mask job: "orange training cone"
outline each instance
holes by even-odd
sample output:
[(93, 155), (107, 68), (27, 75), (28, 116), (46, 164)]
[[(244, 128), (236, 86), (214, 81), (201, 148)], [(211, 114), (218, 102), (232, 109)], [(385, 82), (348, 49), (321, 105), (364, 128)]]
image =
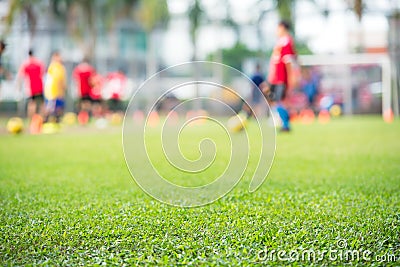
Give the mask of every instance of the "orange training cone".
[(89, 114), (88, 112), (83, 110), (84, 111), (80, 111), (78, 115), (78, 121), (80, 125), (86, 125), (89, 121)]
[(325, 124), (329, 123), (330, 119), (330, 114), (328, 110), (327, 110), (324, 109), (319, 112), (318, 119), (319, 123), (324, 124)]
[(34, 114), (32, 117), (30, 125), (30, 133), (33, 134), (40, 134), (42, 130), (43, 120), (43, 118), (38, 114)]
[(200, 117), (202, 117), (198, 119), (198, 123), (200, 124), (204, 124), (207, 120), (207, 118), (209, 115), (207, 111), (206, 110), (202, 110), (202, 109), (198, 111), (197, 112), (196, 116)]
[(156, 127), (159, 123), (159, 113), (158, 115), (157, 111), (152, 111), (149, 115), (147, 120), (148, 120), (147, 122), (150, 127)]
[(305, 109), (300, 113), (301, 121), (304, 124), (312, 124), (314, 122), (315, 116), (313, 110), (309, 109)]
[(300, 118), (297, 111), (296, 110), (292, 110), (290, 113), (290, 120), (292, 123), (296, 123), (300, 121)]
[(386, 110), (385, 109), (383, 116), (384, 121), (387, 123), (392, 123), (394, 119), (394, 115), (392, 109), (390, 108)]

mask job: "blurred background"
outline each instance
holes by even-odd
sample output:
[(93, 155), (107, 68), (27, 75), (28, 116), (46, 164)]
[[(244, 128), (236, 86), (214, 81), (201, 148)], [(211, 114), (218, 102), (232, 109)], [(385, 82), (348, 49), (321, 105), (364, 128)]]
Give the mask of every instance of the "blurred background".
[[(27, 57), (29, 49), (33, 49), (36, 56), (48, 65), (52, 51), (60, 50), (68, 75), (68, 91), (66, 105), (66, 111), (73, 111), (76, 92), (71, 76), (72, 71), (85, 56), (102, 76), (120, 69), (129, 79), (123, 95), (125, 105), (137, 87), (151, 75), (169, 66), (193, 60), (210, 60), (223, 63), (238, 69), (250, 76), (254, 73), (256, 64), (261, 64), (262, 71), (266, 74), (270, 54), (276, 40), (275, 31), (277, 24), (281, 18), (291, 22), (303, 71), (303, 87), (292, 94), (291, 101), (294, 114), (310, 106), (315, 110), (340, 107), (340, 114), (382, 114), (386, 112), (399, 116), (400, 26), (400, 0), (249, 0), (245, 1), (231, 0), (96, 0), (0, 0), (0, 34), (6, 45), (2, 58), (4, 73), (1, 78), (0, 99), (0, 114), (6, 114), (18, 112), (18, 102), (22, 97), (15, 88), (15, 80), (19, 67)], [(311, 104), (307, 99), (307, 87), (311, 83), (317, 88)], [(170, 101), (178, 101), (192, 97), (192, 94), (170, 96)], [(167, 79), (183, 79), (191, 74), (171, 73)], [(225, 74), (211, 70), (210, 76), (219, 77)], [(160, 84), (168, 85), (167, 80)]]

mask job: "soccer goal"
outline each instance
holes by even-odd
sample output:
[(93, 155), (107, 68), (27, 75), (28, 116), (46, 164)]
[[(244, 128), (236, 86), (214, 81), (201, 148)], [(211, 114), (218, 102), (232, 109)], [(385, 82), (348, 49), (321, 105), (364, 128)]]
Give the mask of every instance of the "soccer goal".
[(392, 81), (391, 64), (388, 55), (384, 54), (350, 54), (346, 55), (304, 55), (299, 57), (300, 63), (304, 68), (309, 68), (319, 76), (319, 92), (324, 95), (330, 95), (334, 100), (338, 104), (342, 105), (344, 114), (384, 114), (385, 111), (392, 110), (398, 116), (398, 102), (397, 89), (392, 87)]

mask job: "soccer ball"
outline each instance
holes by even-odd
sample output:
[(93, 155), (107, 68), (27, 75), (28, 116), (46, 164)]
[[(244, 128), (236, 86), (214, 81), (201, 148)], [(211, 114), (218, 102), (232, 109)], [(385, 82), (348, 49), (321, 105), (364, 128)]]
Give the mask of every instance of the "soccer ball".
[(54, 134), (59, 132), (60, 130), (60, 125), (58, 123), (48, 122), (43, 124), (42, 131), (43, 134)]
[(76, 123), (77, 119), (77, 117), (75, 113), (71, 112), (67, 112), (63, 117), (63, 123), (67, 125), (74, 125)]
[(341, 115), (342, 111), (341, 107), (340, 106), (340, 105), (335, 104), (331, 106), (330, 110), (329, 110), (331, 114), (333, 117), (337, 117)]
[(110, 121), (112, 125), (121, 125), (123, 121), (123, 115), (122, 115), (118, 113), (115, 113), (111, 115), (111, 117)]
[(9, 133), (14, 134), (18, 134), (22, 132), (24, 127), (24, 124), (22, 119), (18, 117), (12, 117), (14, 118), (10, 118), (7, 123), (7, 129)]
[(244, 129), (247, 124), (248, 120), (245, 114), (241, 113), (238, 114), (228, 119), (227, 126), (230, 132), (239, 132)]

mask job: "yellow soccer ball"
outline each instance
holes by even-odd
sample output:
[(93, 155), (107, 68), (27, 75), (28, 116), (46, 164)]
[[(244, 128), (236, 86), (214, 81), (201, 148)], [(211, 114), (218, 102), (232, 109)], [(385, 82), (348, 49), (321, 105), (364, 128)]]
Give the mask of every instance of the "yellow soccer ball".
[(330, 111), (331, 116), (336, 117), (340, 116), (342, 113), (342, 107), (341, 109), (340, 105), (334, 104), (336, 105), (332, 105), (332, 106), (329, 111)]
[(7, 129), (9, 133), (14, 134), (18, 134), (22, 132), (24, 128), (24, 124), (22, 119), (18, 117), (12, 117), (14, 118), (10, 118), (7, 123)]
[(77, 119), (77, 115), (75, 113), (71, 112), (67, 112), (63, 117), (63, 123), (67, 125), (72, 125), (76, 124)]
[(246, 126), (248, 121), (247, 116), (241, 113), (239, 114), (238, 114), (229, 118), (227, 125), (229, 131), (232, 132), (239, 132), (243, 130)]
[(111, 115), (111, 119), (110, 120), (111, 124), (117, 126), (122, 124), (123, 120), (123, 115), (122, 115), (118, 113), (115, 113)]

